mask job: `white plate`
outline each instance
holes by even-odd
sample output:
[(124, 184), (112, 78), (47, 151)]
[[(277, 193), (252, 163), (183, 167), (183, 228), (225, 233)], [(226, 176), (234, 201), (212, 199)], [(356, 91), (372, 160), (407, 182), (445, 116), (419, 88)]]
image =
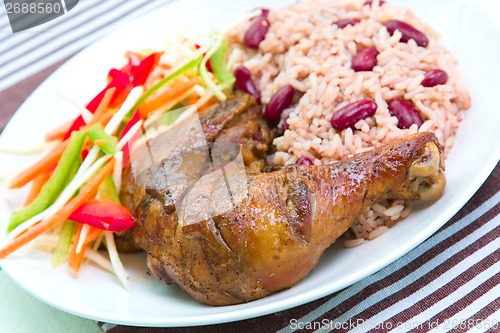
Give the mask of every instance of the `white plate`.
[[(142, 255), (125, 256), (126, 267), (131, 274), (131, 292), (125, 291), (112, 275), (86, 264), (77, 278), (73, 278), (64, 266), (56, 270), (51, 269), (48, 255), (38, 252), (19, 251), (1, 262), (2, 267), (20, 286), (39, 299), (55, 307), (80, 316), (108, 322), (144, 326), (187, 326), (220, 323), (245, 319), (284, 310), (322, 297), (352, 284), (386, 266), (425, 240), (454, 215), (479, 188), (500, 158), (500, 146), (496, 135), (500, 121), (499, 79), (500, 75), (497, 58), (500, 51), (498, 43), (491, 42), (500, 40), (500, 32), (496, 23), (478, 3), (467, 2), (428, 0), (416, 2), (391, 0), (395, 4), (412, 7), (422, 19), (436, 27), (443, 34), (443, 43), (458, 57), (463, 75), (472, 95), (473, 106), (459, 131), (456, 142), (447, 162), (448, 185), (444, 196), (429, 209), (418, 209), (407, 219), (379, 238), (355, 249), (343, 249), (337, 246), (328, 250), (317, 267), (302, 281), (292, 288), (263, 299), (246, 304), (222, 307), (211, 307), (197, 303), (175, 286), (165, 286), (146, 275), (146, 266)], [(74, 116), (67, 111), (73, 109), (58, 93), (73, 96), (83, 103), (103, 86), (107, 70), (118, 63), (126, 50), (155, 46), (164, 41), (161, 32), (181, 33), (186, 22), (206, 31), (223, 27), (249, 10), (260, 6), (269, 7), (266, 1), (217, 1), (189, 0), (174, 3), (105, 38), (76, 56), (41, 85), (18, 111), (1, 137), (1, 144), (22, 147), (41, 140), (46, 130)], [(1, 155), (1, 169), (18, 168), (33, 158)], [(7, 193), (2, 189), (2, 196), (18, 206), (25, 191)], [(0, 201), (0, 217), (4, 227), (11, 209)], [(291, 0), (272, 1), (272, 7), (281, 7)]]

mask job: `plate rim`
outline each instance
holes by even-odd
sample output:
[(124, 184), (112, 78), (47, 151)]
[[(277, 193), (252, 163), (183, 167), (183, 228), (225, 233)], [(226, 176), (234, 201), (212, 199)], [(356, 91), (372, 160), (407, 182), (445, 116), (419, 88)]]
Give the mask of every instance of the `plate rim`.
[[(498, 147), (494, 157), (488, 160), (476, 174), (471, 185), (461, 193), (457, 200), (450, 206), (433, 222), (427, 225), (424, 229), (411, 239), (411, 242), (399, 247), (398, 250), (378, 259), (371, 264), (355, 274), (355, 278), (347, 276), (341, 280), (298, 295), (293, 295), (288, 299), (284, 299), (269, 303), (261, 304), (257, 307), (252, 307), (237, 309), (233, 311), (201, 315), (190, 317), (184, 317), (180, 320), (173, 318), (160, 318), (156, 321), (149, 319), (147, 324), (139, 320), (131, 318), (127, 321), (119, 318), (101, 317), (94, 314), (68, 309), (54, 301), (43, 298), (30, 286), (19, 284), (9, 269), (10, 263), (6, 262), (7, 269), (3, 268), (5, 262), (0, 261), (0, 267), (17, 285), (42, 302), (65, 312), (91, 319), (110, 323), (149, 327), (178, 327), (197, 326), (211, 324), (219, 324), (257, 317), (299, 306), (313, 301), (354, 284), (396, 261), (421, 244), (443, 226), (473, 197), (495, 168), (500, 158), (500, 147)], [(44, 89), (48, 80), (55, 78), (66, 70), (73, 62), (85, 57), (89, 49), (95, 48), (97, 44), (101, 43), (111, 36), (121, 31), (125, 28), (121, 26), (93, 42), (88, 46), (73, 56), (45, 79), (37, 87), (23, 103), (18, 110), (30, 104), (30, 99)], [(144, 20), (152, 14), (147, 14), (127, 24), (126, 26), (132, 25)], [(16, 116), (20, 112), (16, 112), (5, 128), (6, 129), (13, 123)], [(175, 1), (164, 6), (168, 7), (179, 2)], [(229, 308), (238, 307), (238, 305), (228, 307)], [(197, 2), (188, 0), (192, 3)]]

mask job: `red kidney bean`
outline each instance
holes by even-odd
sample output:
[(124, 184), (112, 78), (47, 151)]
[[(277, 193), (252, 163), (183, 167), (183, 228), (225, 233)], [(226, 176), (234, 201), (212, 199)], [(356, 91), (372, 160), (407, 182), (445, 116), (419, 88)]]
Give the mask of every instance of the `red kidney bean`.
[(338, 130), (343, 130), (353, 126), (360, 120), (370, 117), (374, 115), (377, 109), (377, 104), (373, 100), (365, 99), (367, 100), (362, 100), (351, 103), (339, 109), (334, 113), (332, 117), (331, 122), (332, 127)]
[(360, 20), (356, 18), (342, 18), (344, 19), (339, 19), (339, 20), (333, 23), (333, 24), (337, 25), (338, 28), (342, 29), (349, 25), (353, 26), (360, 22)]
[(400, 41), (405, 43), (412, 39), (415, 41), (418, 46), (425, 47), (428, 45), (429, 41), (426, 35), (412, 26), (402, 21), (396, 20), (390, 20), (384, 24), (391, 35), (393, 35), (396, 30), (400, 31), (402, 35)]
[(289, 109), (284, 111), (290, 111), (288, 112), (283, 112), (281, 115), (281, 119), (280, 126), (281, 124), (281, 129), (283, 132), (289, 129), (288, 119), (290, 118), (290, 114), (291, 114), (293, 110)]
[(253, 19), (252, 23), (246, 32), (244, 36), (244, 42), (249, 48), (258, 49), (259, 45), (264, 39), (269, 29), (270, 24), (266, 16), (260, 15)]
[(237, 67), (234, 73), (236, 80), (235, 85), (236, 89), (238, 89), (251, 95), (255, 97), (258, 103), (260, 104), (261, 100), (260, 92), (256, 86), (252, 78), (249, 70), (245, 67), (241, 65), (241, 66)]
[(361, 50), (355, 55), (353, 56), (352, 61), (351, 68), (355, 71), (371, 71), (377, 64), (377, 57), (379, 53), (376, 48), (368, 47)]
[(439, 69), (435, 69), (433, 70), (427, 71), (421, 84), (425, 87), (433, 87), (437, 85), (441, 85), (446, 83), (448, 79), (448, 74), (443, 70)]
[(265, 109), (264, 113), (264, 117), (270, 124), (274, 124), (278, 123), (281, 117), (282, 112), (287, 108), (291, 106), (293, 100), (294, 92), (294, 88), (290, 85), (286, 85), (279, 89), (271, 98)]
[[(364, 5), (367, 5), (372, 6), (373, 2), (373, 0), (366, 0), (364, 3)], [(387, 1), (382, 0), (379, 1), (379, 6), (381, 6)]]
[(310, 166), (314, 164), (312, 160), (307, 157), (303, 156), (304, 157), (300, 157), (296, 162), (297, 165), (301, 165)]
[(398, 119), (398, 127), (402, 129), (406, 129), (410, 128), (414, 123), (419, 127), (424, 123), (421, 117), (419, 112), (414, 108), (412, 104), (405, 100), (399, 99), (394, 99), (388, 103), (388, 107), (390, 114)]
[(286, 119), (284, 120), (283, 121), (281, 127), (282, 131), (285, 131), (289, 129), (289, 126), (287, 122), (287, 119)]

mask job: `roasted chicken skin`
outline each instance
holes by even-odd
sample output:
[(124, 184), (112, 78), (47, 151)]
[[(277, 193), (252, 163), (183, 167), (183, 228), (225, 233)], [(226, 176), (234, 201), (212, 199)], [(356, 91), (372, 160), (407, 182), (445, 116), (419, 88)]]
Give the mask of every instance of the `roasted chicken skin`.
[[(122, 192), (122, 199), (135, 216), (137, 223), (130, 235), (135, 244), (147, 252), (147, 262), (151, 274), (167, 283), (176, 283), (198, 301), (213, 305), (231, 305), (255, 300), (292, 286), (307, 275), (317, 264), (323, 252), (343, 234), (366, 208), (380, 198), (402, 198), (410, 200), (433, 200), (439, 197), (444, 189), (445, 179), (442, 168), (441, 149), (435, 136), (430, 133), (421, 133), (405, 138), (383, 147), (355, 156), (346, 162), (317, 166), (288, 166), (274, 172), (246, 174), (246, 194), (234, 202), (234, 207), (225, 213), (195, 221), (188, 221), (189, 214), (176, 211), (172, 202), (186, 200), (189, 190), (175, 194), (163, 187), (162, 177), (166, 177), (161, 167), (142, 173), (150, 181), (138, 181), (129, 171)], [(221, 187), (217, 182), (204, 184), (216, 199)], [(200, 207), (184, 205), (185, 210), (198, 211)]]

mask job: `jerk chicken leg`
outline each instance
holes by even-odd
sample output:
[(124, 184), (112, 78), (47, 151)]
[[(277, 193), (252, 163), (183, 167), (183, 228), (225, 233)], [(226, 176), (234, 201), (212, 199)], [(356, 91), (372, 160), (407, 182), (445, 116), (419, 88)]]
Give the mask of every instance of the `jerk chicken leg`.
[[(151, 274), (166, 283), (176, 283), (198, 301), (213, 305), (230, 305), (255, 300), (292, 286), (307, 275), (317, 264), (323, 252), (343, 234), (369, 205), (380, 199), (434, 200), (440, 196), (445, 186), (445, 178), (442, 170), (441, 149), (435, 136), (429, 133), (417, 134), (372, 151), (357, 155), (345, 162), (318, 166), (288, 166), (269, 173), (250, 172), (246, 174), (246, 188), (243, 196), (232, 203), (232, 209), (220, 214), (189, 222), (189, 212), (203, 211), (215, 202), (197, 207), (191, 203), (182, 206), (174, 205), (190, 198), (190, 185), (175, 191), (165, 186), (165, 178), (175, 171), (175, 166), (192, 166), (181, 161), (165, 161), (135, 176), (129, 171), (125, 177), (122, 199), (137, 220), (136, 225), (128, 236), (139, 247), (147, 252), (147, 262)], [(219, 182), (204, 182), (205, 191), (217, 199), (222, 187)], [(174, 207), (183, 207), (187, 212), (179, 212)], [(188, 154), (184, 154), (184, 158), (193, 158)]]

